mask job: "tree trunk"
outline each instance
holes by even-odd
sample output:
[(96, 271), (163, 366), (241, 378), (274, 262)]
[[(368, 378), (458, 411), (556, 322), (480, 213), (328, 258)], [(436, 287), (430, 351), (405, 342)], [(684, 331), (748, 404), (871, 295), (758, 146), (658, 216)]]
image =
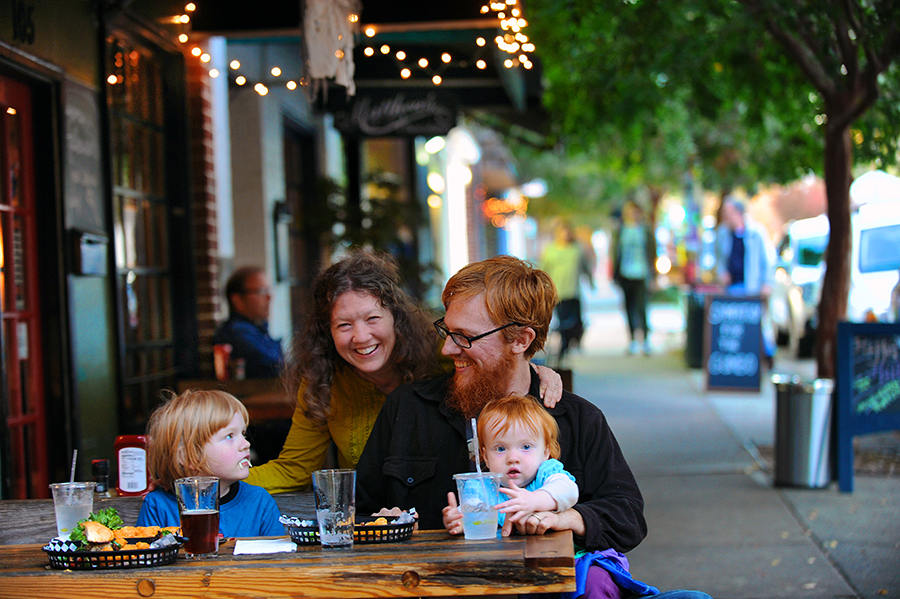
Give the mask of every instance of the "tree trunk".
[[(825, 140), (825, 158), (824, 167), (827, 203), (827, 212), (830, 225), (830, 235), (826, 255), (827, 268), (824, 276), (821, 300), (819, 306), (819, 322), (817, 332), (816, 359), (819, 378), (834, 378), (836, 361), (837, 323), (845, 318), (848, 301), (850, 273), (851, 226), (849, 189), (852, 178), (852, 150), (849, 126), (837, 127), (826, 125)], [(836, 111), (828, 114), (841, 114), (843, 106)]]

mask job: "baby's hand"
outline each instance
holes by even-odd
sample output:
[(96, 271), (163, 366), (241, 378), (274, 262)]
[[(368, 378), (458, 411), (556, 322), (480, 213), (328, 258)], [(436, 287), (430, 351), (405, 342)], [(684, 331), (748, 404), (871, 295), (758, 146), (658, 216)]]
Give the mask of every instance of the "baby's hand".
[(450, 534), (457, 535), (463, 533), (462, 522), (462, 515), (458, 508), (456, 498), (453, 492), (448, 492), (448, 505), (442, 510), (443, 518), (443, 524)]
[(507, 515), (505, 520), (513, 523), (524, 522), (524, 519), (533, 513), (541, 511), (551, 511), (556, 509), (556, 502), (549, 493), (540, 490), (530, 491), (517, 487), (513, 481), (509, 481), (509, 487), (500, 487), (500, 492), (508, 496), (508, 500), (498, 504), (498, 510)]

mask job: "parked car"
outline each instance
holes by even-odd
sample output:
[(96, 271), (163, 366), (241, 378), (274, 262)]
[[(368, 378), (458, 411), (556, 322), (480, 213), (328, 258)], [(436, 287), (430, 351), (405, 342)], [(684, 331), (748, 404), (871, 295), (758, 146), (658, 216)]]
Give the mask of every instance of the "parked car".
[(889, 201), (862, 205), (852, 219), (851, 279), (847, 318), (851, 321), (893, 321), (890, 311), (891, 293), (900, 276), (900, 202)]
[(775, 280), (769, 305), (779, 344), (788, 346), (792, 354), (802, 358), (812, 354), (817, 318), (817, 311), (825, 268), (823, 260), (829, 237), (829, 223), (825, 214), (816, 217), (794, 221), (788, 225), (778, 248)]

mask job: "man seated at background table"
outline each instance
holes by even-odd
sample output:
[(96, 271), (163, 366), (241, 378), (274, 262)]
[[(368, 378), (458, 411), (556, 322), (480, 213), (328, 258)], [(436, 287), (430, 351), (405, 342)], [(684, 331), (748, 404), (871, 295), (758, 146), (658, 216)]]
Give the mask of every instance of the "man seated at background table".
[[(357, 467), (357, 513), (371, 513), (383, 507), (417, 508), (420, 529), (443, 529), (441, 509), (447, 504), (447, 493), (456, 490), (452, 475), (470, 470), (466, 424), (491, 399), (515, 393), (537, 397), (539, 381), (527, 362), (545, 343), (558, 293), (547, 274), (516, 258), (503, 255), (466, 266), (448, 281), (442, 296), (447, 315), (434, 326), (445, 339), (443, 354), (453, 358), (456, 367), (452, 374), (400, 387), (387, 397)], [(612, 548), (624, 552), (636, 547), (646, 535), (642, 495), (602, 411), (582, 398), (564, 391), (562, 399), (550, 412), (560, 426), (561, 461), (575, 477), (580, 490), (580, 503), (561, 513), (543, 512), (519, 525), (523, 533), (541, 533), (551, 530), (572, 530), (577, 544), (589, 550)]]
[(245, 377), (250, 378), (267, 378), (276, 377), (283, 363), (283, 351), (280, 341), (274, 339), (269, 335), (268, 328), (269, 307), (271, 300), (271, 290), (268, 279), (263, 269), (255, 266), (246, 266), (236, 270), (229, 278), (226, 284), (225, 294), (229, 305), (229, 319), (219, 326), (212, 340), (213, 344), (231, 344), (231, 362), (242, 359), (245, 363)]

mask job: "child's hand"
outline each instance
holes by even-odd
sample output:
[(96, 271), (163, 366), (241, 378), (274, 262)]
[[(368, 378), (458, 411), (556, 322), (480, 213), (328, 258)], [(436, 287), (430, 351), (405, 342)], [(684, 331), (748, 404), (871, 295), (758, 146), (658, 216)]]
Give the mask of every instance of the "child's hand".
[(513, 481), (509, 481), (509, 487), (500, 487), (500, 492), (508, 496), (508, 500), (498, 504), (498, 510), (506, 515), (506, 522), (516, 523), (524, 522), (527, 517), (535, 512), (552, 511), (557, 507), (555, 499), (547, 492), (539, 490), (529, 491), (518, 487)]
[(463, 533), (462, 520), (462, 515), (458, 508), (457, 501), (454, 492), (448, 492), (448, 505), (442, 510), (443, 518), (443, 524), (450, 534), (457, 535)]

